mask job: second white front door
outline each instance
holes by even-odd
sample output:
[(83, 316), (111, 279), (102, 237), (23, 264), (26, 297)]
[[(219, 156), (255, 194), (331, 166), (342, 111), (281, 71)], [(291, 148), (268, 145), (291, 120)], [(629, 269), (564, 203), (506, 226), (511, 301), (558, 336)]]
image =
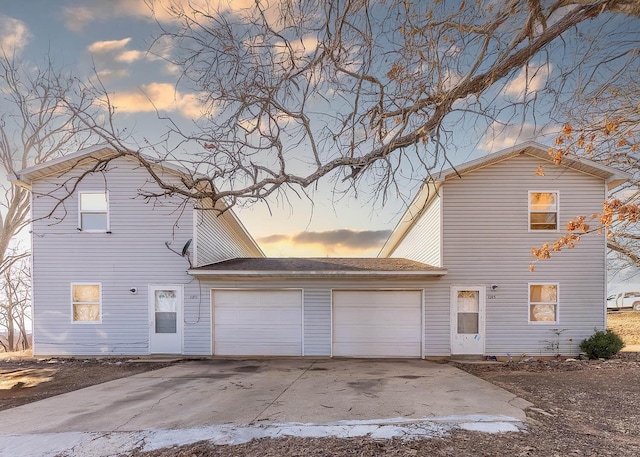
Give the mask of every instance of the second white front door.
[(484, 355), (485, 341), (485, 297), (486, 292), (484, 286), (455, 286), (451, 288), (451, 297), (450, 301), (451, 311), (451, 353), (455, 355)]
[(154, 285), (149, 287), (148, 295), (150, 322), (150, 336), (149, 345), (150, 353), (171, 354), (178, 354), (182, 353), (182, 337), (183, 319), (182, 315), (183, 301), (183, 293), (182, 286), (178, 285)]

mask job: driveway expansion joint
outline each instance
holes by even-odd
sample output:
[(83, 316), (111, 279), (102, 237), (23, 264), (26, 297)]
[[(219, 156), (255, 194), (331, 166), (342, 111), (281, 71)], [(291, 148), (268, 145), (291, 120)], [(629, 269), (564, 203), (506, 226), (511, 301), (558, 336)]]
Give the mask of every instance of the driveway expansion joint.
[[(282, 395), (283, 395), (301, 378), (316, 364), (316, 361), (312, 361), (310, 365), (295, 379), (285, 387), (283, 391), (274, 399), (257, 415), (249, 422), (249, 425), (254, 425), (257, 420), (272, 406), (279, 400)], [(265, 420), (264, 418), (259, 420)]]

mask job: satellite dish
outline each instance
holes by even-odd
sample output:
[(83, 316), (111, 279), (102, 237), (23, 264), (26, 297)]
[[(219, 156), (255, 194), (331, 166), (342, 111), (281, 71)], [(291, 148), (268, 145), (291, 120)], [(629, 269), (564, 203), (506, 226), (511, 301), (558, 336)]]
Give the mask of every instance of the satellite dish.
[(185, 244), (183, 248), (182, 249), (181, 255), (184, 257), (185, 256), (188, 254), (188, 250), (192, 242), (192, 239), (189, 239)]

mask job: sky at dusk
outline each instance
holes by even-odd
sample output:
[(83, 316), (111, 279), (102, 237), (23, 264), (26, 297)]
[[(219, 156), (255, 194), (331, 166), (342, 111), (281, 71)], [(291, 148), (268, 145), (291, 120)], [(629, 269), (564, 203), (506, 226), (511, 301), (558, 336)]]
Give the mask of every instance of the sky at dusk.
[[(161, 58), (163, 42), (152, 42), (158, 31), (158, 26), (144, 0), (0, 0), (0, 45), (5, 52), (15, 53), (25, 65), (41, 66), (50, 57), (55, 67), (67, 69), (79, 78), (98, 78), (107, 88), (122, 122), (138, 137), (152, 136), (157, 128), (155, 108), (186, 125), (201, 114), (201, 107), (196, 94), (176, 89), (175, 84), (180, 70)], [(391, 195), (383, 202), (364, 187), (359, 193), (336, 194), (332, 183), (323, 179), (317, 189), (309, 190), (309, 197), (289, 191), (287, 197), (234, 210), (257, 241), (268, 256), (375, 256), (417, 190), (417, 183)], [(501, 131), (500, 135), (490, 135), (461, 141), (458, 149), (451, 152), (449, 159), (458, 163), (531, 139), (534, 127), (526, 124)], [(538, 70), (528, 81), (523, 68), (504, 88), (504, 96), (520, 96), (524, 89), (535, 91), (554, 68)], [(170, 25), (171, 19), (158, 9), (159, 25)], [(222, 8), (231, 9), (227, 1), (218, 0)], [(233, 5), (243, 5), (251, 0), (239, 0)]]
[[(0, 45), (7, 52), (14, 52), (26, 65), (43, 65), (50, 57), (54, 67), (68, 69), (76, 76), (86, 78), (98, 77), (111, 93), (111, 100), (130, 129), (139, 136), (151, 135), (157, 126), (154, 106), (173, 118), (186, 123), (201, 113), (195, 94), (176, 92), (174, 84), (177, 77), (177, 69), (149, 52), (157, 27), (144, 0), (55, 0), (0, 0)], [(259, 242), (266, 254), (276, 256), (375, 256), (401, 214), (402, 202), (393, 201), (386, 205), (371, 203), (371, 197), (339, 196), (333, 194), (331, 183), (326, 183), (326, 188), (310, 191), (310, 199), (289, 191), (286, 201), (281, 198), (235, 210), (249, 231)]]

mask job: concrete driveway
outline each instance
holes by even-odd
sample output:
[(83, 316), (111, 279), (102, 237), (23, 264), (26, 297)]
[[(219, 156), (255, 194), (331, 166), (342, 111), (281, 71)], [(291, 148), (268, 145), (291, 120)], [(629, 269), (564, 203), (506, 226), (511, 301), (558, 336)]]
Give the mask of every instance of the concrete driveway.
[(229, 360), (214, 359), (188, 362), (91, 387), (0, 412), (1, 435), (71, 432), (115, 432), (160, 429), (182, 429), (220, 424), (326, 423), (338, 421), (370, 421), (393, 418), (409, 419), (469, 416), (505, 416), (524, 423), (527, 402), (504, 390), (449, 365), (419, 360), (278, 359), (274, 360)]

